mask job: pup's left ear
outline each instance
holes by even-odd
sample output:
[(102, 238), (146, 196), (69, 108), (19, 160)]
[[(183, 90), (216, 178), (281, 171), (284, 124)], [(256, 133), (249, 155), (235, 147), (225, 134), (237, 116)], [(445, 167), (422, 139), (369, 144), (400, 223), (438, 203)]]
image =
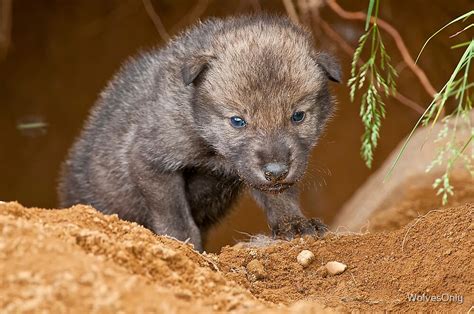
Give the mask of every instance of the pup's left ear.
[(341, 68), (337, 60), (331, 55), (325, 52), (320, 52), (315, 55), (315, 57), (316, 63), (320, 66), (328, 78), (330, 80), (335, 82), (340, 83), (342, 79), (341, 76)]
[(189, 85), (195, 81), (195, 80), (207, 70), (210, 62), (214, 57), (209, 55), (201, 55), (192, 57), (184, 62), (181, 69), (182, 78), (185, 85)]

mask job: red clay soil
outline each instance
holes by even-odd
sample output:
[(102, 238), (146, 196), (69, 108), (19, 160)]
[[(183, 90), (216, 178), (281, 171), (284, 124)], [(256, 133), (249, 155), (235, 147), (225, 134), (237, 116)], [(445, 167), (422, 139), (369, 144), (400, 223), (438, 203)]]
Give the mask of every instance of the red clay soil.
[(396, 230), (406, 225), (414, 219), (434, 209), (455, 207), (468, 203), (474, 203), (474, 181), (470, 174), (465, 172), (457, 172), (451, 178), (451, 183), (454, 188), (454, 194), (449, 196), (447, 206), (440, 206), (441, 197), (436, 195), (436, 190), (432, 188), (431, 184), (437, 176), (423, 178), (423, 183), (404, 182), (399, 188), (391, 193), (392, 197), (385, 201), (372, 216), (369, 223), (368, 228), (371, 232), (380, 231)]
[[(352, 311), (356, 310), (369, 311), (412, 311), (427, 310), (450, 311), (468, 311), (473, 302), (474, 282), (473, 245), (474, 225), (473, 220), (474, 204), (432, 212), (397, 231), (358, 235), (330, 235), (319, 241), (309, 237), (258, 248), (226, 247), (219, 256), (220, 265), (227, 278), (234, 280), (247, 289), (260, 299), (275, 303), (289, 304), (297, 300), (315, 300), (327, 306)], [(408, 294), (435, 296), (446, 294), (463, 297), (463, 302), (408, 302)], [(260, 261), (266, 273), (265, 279), (256, 281), (247, 274), (246, 265), (253, 259)], [(339, 261), (349, 266), (344, 273), (334, 276), (328, 275), (323, 266), (330, 261)], [(296, 258), (301, 250), (311, 250), (317, 259), (305, 269), (297, 263)]]
[[(416, 311), (467, 312), (473, 304), (474, 271), (473, 256), (473, 204), (433, 211), (398, 230), (371, 234), (329, 235), (320, 240), (307, 237), (289, 242), (279, 242), (244, 244), (224, 248), (220, 255), (196, 253), (190, 246), (166, 237), (157, 236), (135, 224), (122, 221), (115, 216), (105, 216), (89, 207), (79, 206), (64, 210), (49, 210), (23, 207), (16, 203), (3, 203), (0, 207), (0, 313), (37, 312), (41, 311), (79, 313), (93, 312), (110, 313), (115, 312), (206, 313), (233, 311), (237, 313), (301, 313), (355, 311)], [(317, 258), (306, 269), (297, 263), (296, 257), (302, 249), (311, 250)], [(321, 266), (333, 260), (346, 264), (347, 268), (342, 274), (331, 276)], [(418, 294), (419, 298), (428, 297), (452, 298), (451, 302), (435, 301), (409, 302), (408, 294)]]

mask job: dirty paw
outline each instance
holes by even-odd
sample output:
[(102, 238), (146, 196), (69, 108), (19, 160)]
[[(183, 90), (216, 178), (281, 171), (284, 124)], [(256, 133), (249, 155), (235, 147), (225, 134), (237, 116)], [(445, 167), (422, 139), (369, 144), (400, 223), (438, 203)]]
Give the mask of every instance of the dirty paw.
[(308, 235), (312, 235), (323, 236), (328, 230), (327, 226), (318, 219), (314, 218), (309, 219), (304, 217), (293, 216), (295, 217), (286, 217), (280, 220), (278, 224), (272, 228), (273, 237), (283, 239), (290, 240), (297, 236)]

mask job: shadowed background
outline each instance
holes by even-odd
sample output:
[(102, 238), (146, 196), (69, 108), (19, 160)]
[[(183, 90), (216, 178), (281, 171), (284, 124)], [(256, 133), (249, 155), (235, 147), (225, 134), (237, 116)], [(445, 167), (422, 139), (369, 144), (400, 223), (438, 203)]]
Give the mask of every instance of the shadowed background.
[[(6, 29), (9, 35), (0, 42), (0, 169), (0, 200), (17, 200), (26, 206), (45, 207), (57, 207), (56, 187), (59, 167), (74, 139), (78, 134), (90, 108), (109, 79), (124, 61), (141, 49), (163, 45), (168, 35), (173, 36), (200, 18), (264, 11), (286, 14), (284, 3), (276, 0), (206, 1), (162, 0), (150, 1), (130, 0), (73, 1), (67, 0), (44, 1), (22, 0), (0, 0), (0, 26), (4, 35)], [(359, 156), (360, 139), (363, 129), (358, 117), (359, 102), (350, 103), (345, 83), (332, 88), (338, 100), (338, 110), (319, 146), (313, 151), (311, 163), (302, 186), (301, 205), (307, 215), (320, 217), (329, 224), (342, 205), (364, 181), (370, 173)], [(445, 23), (467, 11), (474, 4), (469, 0), (403, 1), (387, 0), (381, 4), (380, 17), (392, 24), (400, 33), (412, 56), (416, 56), (424, 40)], [(356, 47), (358, 38), (363, 33), (363, 22), (343, 19), (321, 1), (308, 1), (314, 4), (322, 4), (307, 16), (301, 15), (302, 21), (313, 30), (318, 48), (334, 53), (341, 60), (345, 81), (349, 78), (351, 57), (327, 29), (327, 24), (351, 47)], [(208, 251), (216, 251), (223, 245), (229, 244), (250, 234), (268, 231), (263, 213), (246, 194), (233, 212), (209, 237)], [(394, 99), (388, 99), (387, 104), (387, 117), (382, 127), (380, 144), (376, 152), (374, 166), (375, 170), (397, 144), (411, 129), (418, 118), (419, 113)], [(449, 49), (451, 42), (446, 35), (435, 38), (424, 53), (418, 65), (425, 71), (434, 87), (438, 89), (444, 84), (459, 59), (461, 51)], [(400, 74), (398, 81), (399, 90), (425, 108), (431, 99), (413, 73), (407, 69), (390, 37), (384, 33), (387, 49)], [(367, 1), (339, 0), (339, 5), (349, 11), (366, 11)], [(163, 25), (157, 27), (154, 13), (158, 15)], [(448, 35), (455, 33), (455, 28)]]

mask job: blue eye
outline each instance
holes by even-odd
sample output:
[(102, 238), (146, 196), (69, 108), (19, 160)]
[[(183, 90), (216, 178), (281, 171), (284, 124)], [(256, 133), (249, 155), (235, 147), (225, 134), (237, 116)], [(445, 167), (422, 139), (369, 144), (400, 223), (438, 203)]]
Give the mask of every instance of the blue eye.
[(246, 126), (247, 124), (247, 123), (243, 118), (236, 116), (234, 116), (230, 118), (230, 124), (235, 128), (242, 128)]
[(298, 112), (294, 112), (291, 118), (291, 120), (295, 123), (299, 123), (303, 121), (305, 117), (305, 112), (303, 111), (296, 111)]

